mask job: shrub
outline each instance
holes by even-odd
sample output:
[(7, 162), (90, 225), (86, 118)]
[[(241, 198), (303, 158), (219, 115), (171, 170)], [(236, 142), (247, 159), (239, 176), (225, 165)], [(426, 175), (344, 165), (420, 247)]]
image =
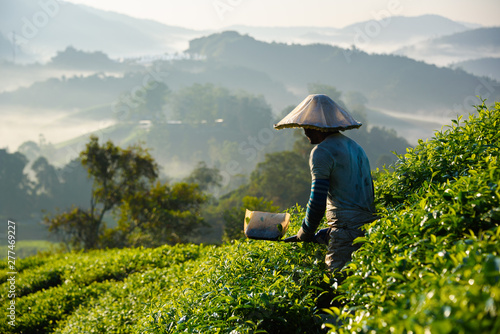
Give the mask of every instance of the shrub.
[(433, 139), (408, 150), (391, 172), (385, 171), (377, 175), (376, 186), (382, 218), (367, 227), (366, 243), (355, 255), (346, 272), (350, 275), (340, 287), (345, 305), (342, 310), (332, 308), (330, 312), (339, 316), (342, 324), (330, 325), (332, 332), (444, 333), (498, 332), (500, 328), (498, 313), (500, 302), (500, 259), (498, 250), (500, 214), (500, 168), (498, 140), (500, 135), (497, 129), (500, 123), (499, 102), (489, 110), (484, 104), (477, 107), (478, 114), (470, 116), (464, 124), (455, 121), (449, 129), (437, 133)]

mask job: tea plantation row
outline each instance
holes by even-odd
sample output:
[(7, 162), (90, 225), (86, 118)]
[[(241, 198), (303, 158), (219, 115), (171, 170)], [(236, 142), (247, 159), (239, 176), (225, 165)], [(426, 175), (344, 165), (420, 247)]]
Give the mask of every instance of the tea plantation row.
[[(242, 240), (219, 246), (190, 245), (166, 246), (154, 249), (128, 249), (59, 254), (26, 258), (16, 262), (15, 299), (8, 297), (10, 286), (7, 261), (0, 262), (0, 301), (4, 316), (0, 316), (0, 332), (8, 333), (323, 333), (327, 331), (341, 333), (500, 333), (500, 285), (499, 225), (500, 219), (499, 103), (492, 107), (478, 106), (478, 113), (462, 123), (458, 120), (447, 130), (401, 155), (395, 168), (375, 173), (377, 206), (382, 218), (367, 227), (363, 245), (345, 270), (347, 278), (340, 284), (324, 270), (325, 246), (304, 243), (288, 244), (276, 242)], [(318, 296), (335, 289), (337, 297), (332, 307), (324, 309), (318, 306)], [(303, 208), (293, 208), (290, 235), (297, 231), (304, 213)], [(15, 300), (15, 326), (11, 326), (8, 307)]]

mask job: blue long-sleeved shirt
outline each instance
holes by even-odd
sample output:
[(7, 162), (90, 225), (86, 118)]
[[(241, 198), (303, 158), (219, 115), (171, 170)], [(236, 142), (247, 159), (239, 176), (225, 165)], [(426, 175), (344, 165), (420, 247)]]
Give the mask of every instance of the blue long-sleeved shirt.
[(326, 210), (327, 221), (357, 227), (375, 219), (374, 192), (370, 166), (366, 153), (356, 142), (340, 133), (336, 133), (329, 136), (319, 144), (312, 149), (310, 156), (310, 165), (312, 180), (311, 193), (305, 218), (302, 227), (305, 232), (312, 233), (316, 230)]

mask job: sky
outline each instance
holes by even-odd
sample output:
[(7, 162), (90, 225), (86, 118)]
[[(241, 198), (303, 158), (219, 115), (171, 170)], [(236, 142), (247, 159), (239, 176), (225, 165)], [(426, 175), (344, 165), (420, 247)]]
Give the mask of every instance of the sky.
[(207, 29), (219, 29), (233, 25), (266, 26), (316, 26), (340, 28), (356, 22), (375, 19), (389, 15), (415, 16), (427, 14), (437, 14), (461, 22), (475, 23), (485, 26), (500, 26), (500, 0), (342, 0), (162, 0), (65, 0), (74, 3), (84, 4), (97, 8), (116, 12), (139, 18), (151, 19), (170, 25), (202, 30)]

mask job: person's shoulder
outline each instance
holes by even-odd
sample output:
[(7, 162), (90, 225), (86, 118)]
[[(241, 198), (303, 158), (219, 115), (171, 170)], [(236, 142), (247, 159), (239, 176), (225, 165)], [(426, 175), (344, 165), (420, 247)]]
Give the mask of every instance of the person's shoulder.
[(342, 144), (347, 145), (350, 147), (356, 146), (360, 147), (360, 145), (353, 139), (343, 134), (339, 133), (338, 135), (334, 136), (328, 137), (330, 146), (331, 145), (337, 145), (340, 143), (344, 143)]
[(318, 144), (313, 147), (310, 154), (313, 155), (318, 155), (323, 154), (328, 152), (328, 149), (326, 145), (324, 145), (324, 141)]
[(311, 151), (310, 155), (311, 159), (315, 160), (319, 160), (330, 159), (332, 156), (332, 146), (327, 143), (324, 141), (315, 146)]
[(318, 150), (322, 150), (328, 152), (332, 152), (330, 151), (335, 150), (340, 142), (345, 141), (346, 137), (339, 133), (337, 134), (331, 135), (324, 139), (321, 143), (316, 146)]

